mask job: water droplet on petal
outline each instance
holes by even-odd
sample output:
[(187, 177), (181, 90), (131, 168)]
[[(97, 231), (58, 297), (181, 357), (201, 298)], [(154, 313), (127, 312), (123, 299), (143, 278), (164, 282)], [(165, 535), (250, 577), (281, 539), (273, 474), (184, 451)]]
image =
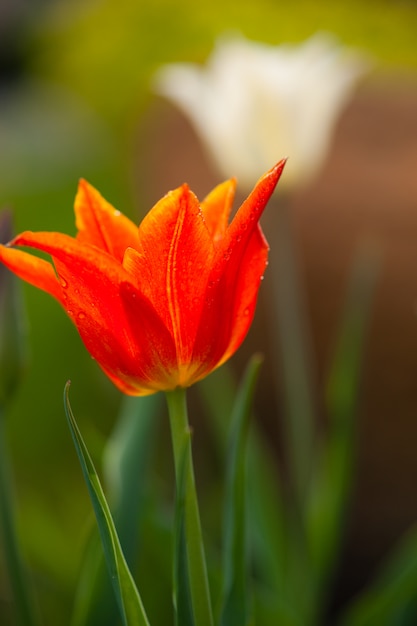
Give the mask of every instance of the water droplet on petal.
[(243, 312), (244, 316), (248, 316), (250, 311), (249, 312), (249, 308), (247, 307), (246, 307)]
[(66, 280), (62, 278), (61, 279), (61, 285), (64, 289), (67, 288), (68, 284)]
[(79, 312), (78, 315), (78, 319), (81, 320), (85, 319), (86, 318), (86, 314), (83, 312)]

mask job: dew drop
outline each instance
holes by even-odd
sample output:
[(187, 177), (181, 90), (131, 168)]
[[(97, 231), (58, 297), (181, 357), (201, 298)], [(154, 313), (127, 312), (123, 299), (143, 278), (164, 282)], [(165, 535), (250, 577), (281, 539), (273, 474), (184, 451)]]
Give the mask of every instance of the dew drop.
[(68, 284), (66, 280), (62, 278), (61, 279), (61, 285), (64, 289), (68, 287)]
[(78, 315), (78, 319), (81, 320), (85, 319), (86, 317), (85, 313), (83, 312), (79, 312)]
[(249, 309), (250, 308), (246, 307), (243, 312), (244, 316), (248, 316), (249, 314)]

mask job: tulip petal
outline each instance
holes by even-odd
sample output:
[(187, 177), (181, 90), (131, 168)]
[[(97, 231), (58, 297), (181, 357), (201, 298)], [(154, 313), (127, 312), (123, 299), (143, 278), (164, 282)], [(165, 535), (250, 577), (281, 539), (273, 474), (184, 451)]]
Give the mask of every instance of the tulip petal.
[(30, 246), (52, 255), (56, 270), (61, 280), (61, 292), (60, 301), (76, 326), (82, 339), (90, 353), (118, 386), (127, 392), (125, 387), (133, 388), (131, 381), (141, 381), (135, 388), (138, 396), (145, 389), (155, 390), (154, 381), (161, 379), (161, 363), (176, 363), (175, 349), (171, 336), (147, 298), (135, 289), (132, 298), (137, 302), (135, 328), (130, 327), (131, 313), (125, 309), (125, 300), (121, 297), (122, 285), (129, 282), (129, 276), (125, 269), (111, 256), (93, 247), (78, 241), (66, 235), (54, 233), (34, 233), (26, 232), (15, 239), (15, 244)]
[(258, 222), (271, 196), (274, 191), (286, 163), (286, 159), (282, 159), (271, 169), (259, 179), (254, 188), (238, 210), (229, 228), (229, 235), (230, 239), (235, 239), (244, 235), (250, 224)]
[(200, 379), (227, 360), (238, 348), (247, 334), (253, 318), (258, 290), (267, 262), (268, 246), (258, 222), (265, 207), (274, 190), (286, 161), (282, 161), (260, 179), (252, 192), (239, 209), (216, 252), (216, 256), (209, 278), (205, 306), (196, 338), (192, 360), (202, 363), (197, 375)]
[[(283, 159), (260, 179), (251, 193), (239, 209), (229, 229), (230, 245), (233, 249), (237, 265), (233, 271), (233, 263), (230, 263), (226, 271), (229, 275), (229, 284), (235, 283), (235, 291), (232, 326), (229, 346), (220, 363), (225, 362), (239, 347), (246, 335), (252, 322), (256, 305), (257, 293), (267, 264), (268, 250), (268, 244), (258, 223), (264, 209), (274, 191), (286, 163), (286, 159)], [(251, 230), (250, 223), (257, 225)], [(247, 239), (245, 234), (252, 233)]]
[(126, 248), (138, 246), (138, 228), (134, 223), (108, 203), (94, 187), (82, 179), (79, 183), (75, 204), (76, 225), (78, 229), (77, 240), (94, 245), (108, 253), (121, 262)]
[(234, 199), (236, 187), (236, 179), (231, 179), (219, 185), (212, 190), (201, 203), (201, 209), (209, 232), (214, 242), (217, 242), (222, 239), (228, 227), (228, 222)]
[(139, 229), (139, 252), (129, 249), (126, 253), (123, 265), (132, 277), (136, 279), (138, 288), (149, 298), (162, 320), (171, 331), (177, 348), (178, 364), (189, 363), (192, 354), (195, 337), (204, 305), (207, 281), (215, 251), (212, 239), (206, 225), (197, 199), (187, 186), (182, 187), (168, 194), (158, 202), (142, 222)]
[(26, 252), (6, 246), (0, 245), (0, 261), (18, 276), (32, 285), (45, 291), (60, 301), (61, 289), (54, 268), (49, 262)]

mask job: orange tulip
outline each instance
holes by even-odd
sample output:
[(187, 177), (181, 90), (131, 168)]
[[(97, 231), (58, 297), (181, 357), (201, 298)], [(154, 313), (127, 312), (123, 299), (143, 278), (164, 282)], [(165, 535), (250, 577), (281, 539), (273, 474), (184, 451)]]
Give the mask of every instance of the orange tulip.
[[(282, 161), (261, 178), (229, 224), (228, 220), (235, 192), (235, 180), (230, 180), (216, 187), (201, 204), (185, 184), (162, 198), (145, 217), (139, 227), (106, 202), (98, 192), (84, 180), (80, 181), (75, 207), (77, 234), (75, 238), (60, 233), (26, 232), (19, 235), (7, 246), (0, 246), (0, 260), (18, 276), (55, 297), (75, 324), (87, 349), (115, 385), (126, 394), (141, 395), (188, 386), (203, 378), (233, 355), (244, 339), (253, 318), (259, 286), (267, 263), (268, 246), (258, 222), (286, 163)], [(45, 260), (10, 246), (28, 246), (52, 255), (53, 265)]]

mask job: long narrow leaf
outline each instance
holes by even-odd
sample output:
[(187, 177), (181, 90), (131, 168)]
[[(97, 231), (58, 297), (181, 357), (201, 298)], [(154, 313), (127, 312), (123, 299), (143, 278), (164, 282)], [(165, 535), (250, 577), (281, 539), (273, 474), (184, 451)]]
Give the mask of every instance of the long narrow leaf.
[[(248, 503), (247, 507), (250, 512), (250, 537), (256, 569), (261, 579), (257, 589), (258, 600), (255, 604), (258, 612), (267, 612), (272, 623), (287, 626), (301, 623), (295, 620), (297, 614), (290, 606), (288, 594), (288, 555), (289, 551), (285, 499), (277, 465), (272, 450), (264, 442), (257, 420), (254, 421), (251, 427), (251, 435), (248, 441)], [(237, 393), (237, 385), (228, 363), (199, 383), (198, 387), (209, 418), (207, 422), (212, 434), (219, 458), (223, 460), (227, 456), (231, 417)], [(269, 622), (261, 619), (260, 624)]]
[(343, 527), (343, 520), (349, 496), (354, 470), (355, 448), (355, 420), (359, 393), (361, 368), (367, 327), (377, 272), (376, 257), (367, 250), (363, 250), (356, 260), (353, 269), (350, 288), (348, 295), (334, 359), (330, 372), (327, 390), (327, 407), (329, 418), (329, 427), (320, 454), (320, 462), (315, 477), (308, 522), (311, 547), (318, 584), (316, 596), (325, 588), (338, 553)]
[[(251, 436), (249, 441), (248, 468), (248, 507), (250, 511), (251, 529), (251, 536), (254, 546), (254, 556), (256, 568), (259, 573), (261, 583), (266, 589), (259, 589), (260, 598), (258, 604), (263, 600), (267, 600), (269, 614), (275, 619), (275, 624), (296, 624), (295, 615), (292, 621), (283, 617), (293, 613), (297, 616), (297, 611), (291, 608), (291, 600), (292, 592), (288, 575), (291, 547), (289, 543), (290, 537), (288, 531), (288, 513), (279, 474), (271, 452), (263, 441), (258, 437)], [(251, 434), (256, 435), (255, 423)]]
[(236, 400), (232, 418), (228, 462), (224, 517), (224, 577), (223, 600), (220, 622), (220, 626), (246, 626), (249, 616), (248, 587), (247, 583), (248, 569), (246, 527), (246, 490), (247, 440), (249, 419), (251, 412), (253, 396), (262, 360), (258, 356), (251, 360)]
[[(149, 483), (149, 466), (162, 398), (158, 393), (147, 397), (124, 397), (116, 425), (107, 442), (103, 457), (103, 469), (109, 502), (122, 549), (131, 571), (134, 567), (138, 544), (138, 530), (145, 511), (146, 488)], [(116, 599), (113, 593), (100, 540), (94, 527), (84, 555), (74, 607), (71, 626), (114, 626), (119, 611)]]
[(71, 433), (81, 465), (97, 520), (107, 564), (119, 607), (124, 626), (149, 626), (142, 602), (122, 551), (113, 520), (96, 471), (73, 415), (69, 401), (69, 384), (67, 382), (64, 393), (64, 402), (66, 414)]

